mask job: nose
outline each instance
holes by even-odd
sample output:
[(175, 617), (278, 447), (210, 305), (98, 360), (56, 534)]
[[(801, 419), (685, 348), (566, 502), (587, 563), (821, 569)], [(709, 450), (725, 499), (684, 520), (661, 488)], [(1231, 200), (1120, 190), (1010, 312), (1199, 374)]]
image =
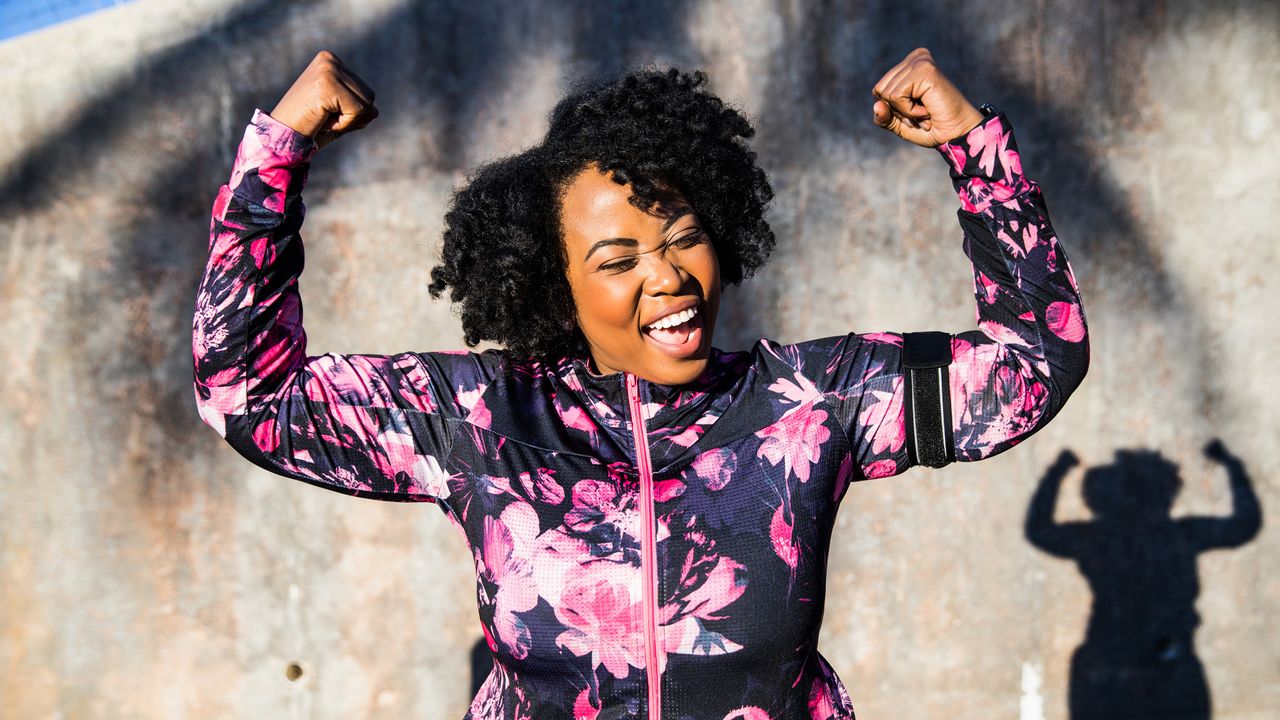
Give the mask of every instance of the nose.
[(686, 274), (678, 264), (673, 254), (660, 254), (651, 258), (648, 264), (649, 270), (644, 286), (645, 293), (651, 295), (676, 294), (680, 292), (685, 284)]

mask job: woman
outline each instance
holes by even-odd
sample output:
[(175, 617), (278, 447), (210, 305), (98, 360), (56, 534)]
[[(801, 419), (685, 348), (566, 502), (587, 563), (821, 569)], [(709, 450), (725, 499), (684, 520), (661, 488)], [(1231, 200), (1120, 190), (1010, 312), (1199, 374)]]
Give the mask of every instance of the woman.
[(317, 57), (269, 116), (257, 110), (214, 207), (210, 259), (197, 296), (194, 327), (195, 389), (201, 416), (246, 458), (273, 472), (357, 496), (434, 502), (464, 534), (474, 554), (481, 627), (496, 661), (467, 718), (853, 718), (851, 698), (816, 646), (823, 610), (827, 548), (838, 505), (850, 481), (897, 474), (925, 460), (926, 425), (935, 429), (932, 465), (989, 458), (1028, 437), (1055, 415), (1086, 372), (1089, 347), (1076, 283), (1036, 185), (1023, 176), (1008, 121), (1000, 112), (972, 107), (920, 48), (888, 72), (874, 88), (874, 122), (911, 142), (941, 151), (960, 197), (964, 248), (974, 267), (978, 328), (923, 347), (940, 356), (916, 382), (940, 377), (940, 397), (913, 404), (900, 333), (852, 334), (786, 345), (761, 338), (749, 351), (725, 352), (711, 346), (723, 283), (737, 283), (763, 264), (775, 241), (762, 214), (773, 193), (747, 144), (752, 125), (702, 88), (702, 73), (641, 71), (575, 92), (557, 104), (542, 144), (481, 168), (454, 197), (431, 290), (460, 304), (466, 342), (501, 342), (506, 351), (307, 356), (297, 281), (303, 265), (300, 192), (314, 150), (376, 118), (373, 92), (329, 53)]

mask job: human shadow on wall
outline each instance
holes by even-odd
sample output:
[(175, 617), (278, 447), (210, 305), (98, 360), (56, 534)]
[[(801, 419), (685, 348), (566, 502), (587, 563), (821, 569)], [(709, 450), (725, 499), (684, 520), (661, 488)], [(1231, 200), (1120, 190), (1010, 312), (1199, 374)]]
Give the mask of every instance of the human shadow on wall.
[(1083, 482), (1083, 498), (1095, 517), (1089, 521), (1057, 523), (1052, 518), (1063, 478), (1079, 461), (1073, 452), (1065, 449), (1041, 479), (1027, 513), (1025, 532), (1032, 545), (1056, 557), (1074, 560), (1090, 585), (1094, 600), (1085, 638), (1072, 656), (1068, 705), (1073, 720), (1100, 717), (1149, 717), (1210, 718), (1211, 701), (1203, 667), (1195, 652), (1193, 636), (1200, 619), (1195, 606), (1200, 587), (1196, 564), (1198, 555), (1209, 550), (1239, 547), (1254, 538), (1262, 524), (1259, 502), (1242, 462), (1216, 438), (1204, 447), (1205, 455), (1223, 466), (1229, 478), (1233, 509), (1229, 516), (1172, 518), (1169, 513), (1182, 483), (1178, 467), (1155, 450), (1118, 450), (1113, 463), (1087, 469)]

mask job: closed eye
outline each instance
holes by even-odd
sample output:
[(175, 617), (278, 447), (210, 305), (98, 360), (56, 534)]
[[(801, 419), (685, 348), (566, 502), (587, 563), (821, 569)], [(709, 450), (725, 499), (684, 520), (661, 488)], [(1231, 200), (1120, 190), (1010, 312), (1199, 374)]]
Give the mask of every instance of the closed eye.
[[(668, 245), (681, 249), (688, 249), (706, 242), (708, 238), (704, 230), (699, 229), (669, 242)], [(636, 257), (626, 257), (600, 265), (599, 269), (612, 272), (624, 272), (635, 267), (637, 263)]]
[(599, 269), (604, 270), (621, 272), (634, 268), (637, 262), (635, 258), (625, 258), (600, 265)]
[(707, 240), (707, 236), (705, 232), (700, 229), (696, 231), (683, 236), (673, 241), (672, 244), (681, 249), (686, 249), (697, 245)]

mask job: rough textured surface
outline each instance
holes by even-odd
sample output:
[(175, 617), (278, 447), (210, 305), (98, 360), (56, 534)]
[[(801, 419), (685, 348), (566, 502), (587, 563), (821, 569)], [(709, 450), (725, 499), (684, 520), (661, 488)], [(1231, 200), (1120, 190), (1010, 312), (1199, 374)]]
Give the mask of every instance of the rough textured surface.
[[(913, 46), (927, 45), (972, 100), (998, 103), (1015, 123), (1028, 174), (1041, 182), (1086, 299), (1095, 358), (1088, 378), (1056, 422), (1023, 446), (986, 462), (859, 484), (845, 497), (833, 550), (823, 651), (844, 677), (862, 718), (1067, 718), (1074, 655), (1092, 619), (1117, 615), (1153, 632), (1193, 601), (1201, 619), (1193, 648), (1134, 630), (1126, 649), (1151, 666), (1199, 657), (1217, 719), (1272, 718), (1280, 709), (1280, 538), (1273, 526), (1280, 503), (1280, 408), (1268, 381), (1280, 374), (1277, 263), (1280, 12), (1274, 3), (876, 2), (729, 2), (682, 0), (640, 3), (359, 2), (143, 1), (0, 44), (0, 93), (11, 100), (0, 118), (0, 603), (0, 707), (18, 718), (461, 717), (472, 692), (471, 652), (479, 635), (467, 549), (435, 509), (355, 500), (269, 475), (243, 461), (197, 418), (190, 383), (190, 311), (206, 248), (209, 205), (254, 106), (270, 107), (316, 50), (331, 48), (379, 91), (380, 121), (318, 155), (308, 193), (308, 266), (302, 283), (311, 353), (460, 348), (457, 318), (425, 293), (448, 193), (476, 163), (535, 143), (567, 79), (649, 60), (707, 69), (714, 89), (757, 119), (757, 147), (779, 194), (771, 216), (781, 244), (772, 265), (725, 300), (718, 347), (742, 347), (761, 334), (787, 341), (851, 330), (967, 329), (974, 310), (944, 165), (935, 154), (904, 144), (870, 124), (869, 86)], [(1201, 450), (1215, 436), (1243, 461), (1264, 513), (1263, 528), (1238, 547), (1196, 555), (1155, 543), (1139, 520), (1103, 524), (1081, 497), (1083, 469), (1110, 465), (1119, 449), (1157, 451), (1181, 471), (1173, 519), (1230, 515), (1228, 475)], [(1038, 482), (1064, 447), (1082, 459), (1063, 484), (1057, 519), (1091, 520), (1097, 533), (1086, 570), (1036, 549), (1023, 527)], [(1148, 456), (1138, 472), (1098, 470), (1110, 493), (1149, 503), (1158, 465)], [(391, 289), (400, 306), (371, 302)]]

